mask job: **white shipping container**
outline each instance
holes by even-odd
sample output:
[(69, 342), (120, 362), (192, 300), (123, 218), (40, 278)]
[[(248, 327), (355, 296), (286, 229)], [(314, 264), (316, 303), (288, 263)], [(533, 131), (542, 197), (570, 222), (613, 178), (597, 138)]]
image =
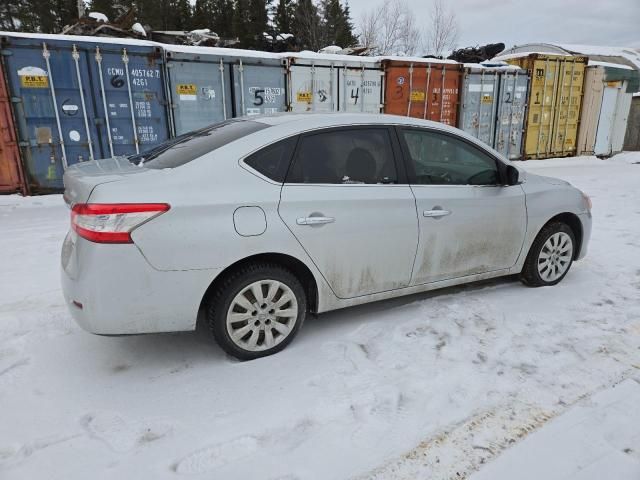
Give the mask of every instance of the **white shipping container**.
[(287, 55), (288, 73), (288, 109), (293, 112), (331, 112), (335, 111), (380, 113), (382, 108), (383, 74), (379, 60), (372, 58), (362, 58), (339, 55), (317, 54), (310, 52)]

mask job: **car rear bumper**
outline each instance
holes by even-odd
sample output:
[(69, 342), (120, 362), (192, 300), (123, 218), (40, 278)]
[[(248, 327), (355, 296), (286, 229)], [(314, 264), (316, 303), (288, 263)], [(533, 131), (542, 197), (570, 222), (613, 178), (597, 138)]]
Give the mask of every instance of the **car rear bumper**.
[(194, 330), (200, 303), (207, 288), (220, 270), (158, 271), (151, 266), (134, 244), (99, 244), (90, 242), (70, 232), (65, 240), (62, 252), (61, 280), (64, 297), (73, 318), (84, 329), (92, 333), (108, 335), (131, 334)]

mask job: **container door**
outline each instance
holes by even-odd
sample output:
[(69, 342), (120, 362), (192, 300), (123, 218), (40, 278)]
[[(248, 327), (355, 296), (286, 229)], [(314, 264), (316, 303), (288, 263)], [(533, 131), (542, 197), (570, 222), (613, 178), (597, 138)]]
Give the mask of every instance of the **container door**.
[(381, 113), (381, 104), (382, 72), (379, 70), (346, 67), (341, 69), (342, 73), (340, 77), (340, 111), (355, 112)]
[(594, 151), (595, 155), (600, 156), (609, 156), (611, 153), (611, 141), (618, 94), (618, 87), (607, 86), (604, 90), (603, 97), (598, 126)]
[(550, 148), (551, 133), (553, 122), (555, 95), (559, 74), (558, 61), (554, 59), (544, 59), (533, 62), (532, 80), (525, 143), (525, 158), (545, 158)]
[(462, 89), (460, 128), (490, 146), (493, 145), (495, 123), (499, 82), (499, 75), (495, 72), (480, 72), (478, 73), (467, 73), (464, 77)]
[(176, 135), (178, 135), (216, 123), (232, 117), (229, 65), (217, 62), (168, 60), (167, 65)]
[(628, 117), (628, 121), (624, 143), (624, 150), (631, 151), (640, 151), (640, 97), (634, 97), (631, 101), (631, 105)]
[(337, 79), (338, 69), (330, 66), (296, 65), (289, 66), (289, 110), (293, 112), (331, 112), (337, 110)]
[(582, 92), (584, 81), (584, 64), (577, 56), (570, 59), (564, 57), (559, 63), (559, 78), (557, 91), (555, 95), (555, 107), (551, 147), (549, 152), (550, 156), (563, 156), (574, 155), (576, 151), (578, 124), (582, 99)]
[(520, 159), (522, 155), (522, 144), (529, 78), (525, 73), (519, 73), (503, 72), (500, 76), (500, 83), (498, 107), (493, 148), (509, 159), (514, 160)]
[(576, 153), (578, 155), (593, 155), (594, 151), (598, 121), (601, 107), (604, 85), (604, 67), (593, 66), (586, 69), (585, 73), (584, 92)]
[(233, 65), (233, 81), (236, 116), (267, 114), (286, 111), (285, 78), (286, 71), (282, 66), (272, 65), (250, 65), (238, 63)]
[(13, 96), (18, 98), (15, 108), (18, 117), (21, 145), (31, 183), (38, 191), (59, 190), (63, 187), (62, 176), (66, 166), (101, 156), (100, 140), (93, 120), (95, 116), (88, 64), (87, 52), (65, 42), (64, 44), (43, 44), (35, 48), (31, 46), (14, 45), (6, 58), (7, 72)]
[(460, 72), (445, 65), (444, 64), (413, 64), (409, 66), (396, 66), (390, 64), (386, 67), (385, 94), (384, 112), (387, 113), (437, 121), (453, 126), (457, 126), (457, 111), (459, 94)]
[(147, 150), (168, 139), (168, 127), (162, 59), (160, 53), (151, 47), (144, 51), (138, 51), (133, 48), (116, 48), (112, 45), (105, 44), (91, 50), (91, 61), (98, 115), (98, 121), (103, 142), (103, 157), (134, 154)]
[(618, 93), (618, 99), (612, 134), (612, 154), (620, 153), (623, 149), (624, 137), (627, 127), (632, 98), (632, 93), (626, 93), (627, 81), (623, 81)]
[(24, 195), (28, 194), (28, 188), (23, 173), (21, 160), (14, 127), (10, 98), (1, 64), (0, 65), (0, 193), (11, 193), (19, 191)]

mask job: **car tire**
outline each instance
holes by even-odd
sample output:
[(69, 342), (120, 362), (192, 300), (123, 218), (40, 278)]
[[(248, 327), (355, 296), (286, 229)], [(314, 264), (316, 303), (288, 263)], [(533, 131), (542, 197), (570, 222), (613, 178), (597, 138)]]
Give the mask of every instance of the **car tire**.
[(276, 264), (258, 263), (245, 266), (233, 272), (225, 278), (208, 303), (207, 314), (209, 326), (217, 343), (228, 354), (241, 360), (250, 360), (274, 354), (285, 348), (293, 339), (301, 327), (306, 317), (307, 301), (304, 288), (296, 276), (289, 270)]
[(573, 231), (567, 224), (560, 222), (553, 222), (544, 226), (535, 239), (531, 247), (520, 276), (521, 281), (528, 286), (535, 287), (556, 285), (566, 276), (573, 262), (577, 245)]

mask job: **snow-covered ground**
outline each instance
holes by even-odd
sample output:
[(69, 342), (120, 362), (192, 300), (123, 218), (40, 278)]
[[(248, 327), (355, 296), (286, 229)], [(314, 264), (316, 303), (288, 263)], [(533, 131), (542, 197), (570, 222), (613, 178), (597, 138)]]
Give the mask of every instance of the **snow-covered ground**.
[[(497, 480), (523, 478), (523, 472), (538, 468), (528, 479), (640, 479), (640, 415), (640, 183), (640, 154), (621, 154), (608, 161), (585, 158), (525, 162), (525, 169), (567, 179), (593, 197), (594, 228), (589, 256), (576, 264), (563, 282), (554, 288), (529, 289), (512, 277), (348, 309), (310, 318), (294, 343), (278, 355), (247, 363), (234, 362), (211, 343), (206, 332), (110, 338), (88, 335), (73, 323), (63, 303), (58, 278), (59, 249), (68, 226), (68, 211), (59, 196), (24, 198), (0, 196), (0, 479), (106, 479), (119, 478), (286, 479), (399, 478)], [(619, 468), (610, 475), (584, 468), (598, 460)]]

